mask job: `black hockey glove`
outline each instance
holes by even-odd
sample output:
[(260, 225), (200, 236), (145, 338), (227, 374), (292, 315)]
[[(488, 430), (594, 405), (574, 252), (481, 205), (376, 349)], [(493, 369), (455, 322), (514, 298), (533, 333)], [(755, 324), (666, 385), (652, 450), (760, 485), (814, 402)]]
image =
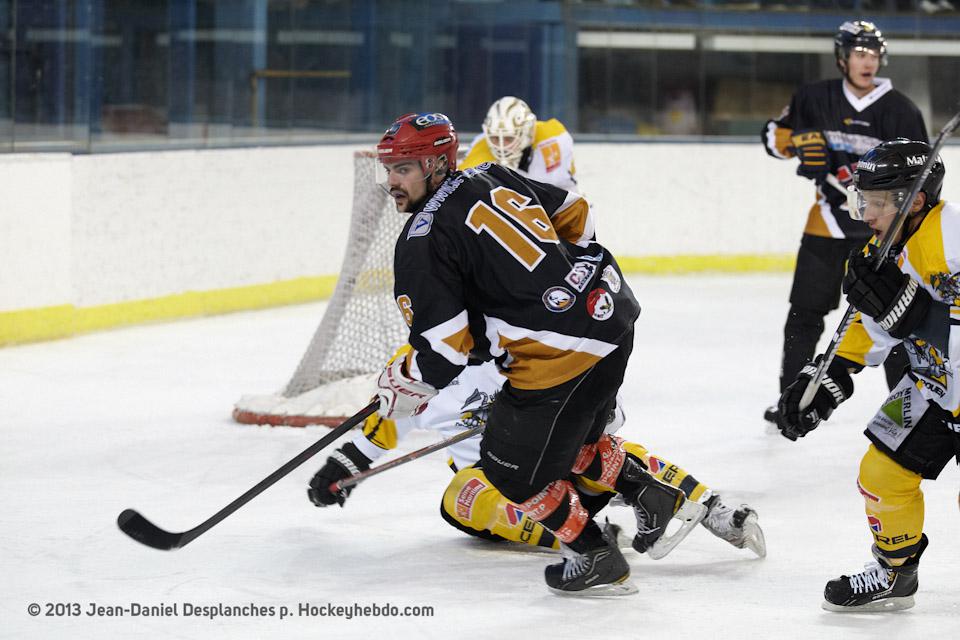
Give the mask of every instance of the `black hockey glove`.
[(932, 297), (918, 282), (902, 272), (893, 261), (885, 261), (878, 272), (873, 272), (875, 258), (856, 251), (851, 253), (842, 287), (849, 303), (859, 311), (875, 320), (879, 326), (891, 336), (902, 340), (912, 334), (923, 322), (931, 307)]
[(800, 402), (823, 356), (819, 354), (814, 361), (804, 366), (794, 382), (787, 387), (782, 394), (778, 404), (779, 416), (777, 425), (782, 435), (792, 441), (804, 436), (818, 426), (821, 421), (828, 419), (837, 406), (852, 395), (854, 385), (847, 368), (851, 363), (841, 358), (834, 358), (827, 370), (823, 379), (810, 405), (804, 409), (800, 410)]
[(342, 507), (354, 487), (349, 487), (336, 492), (330, 491), (330, 484), (370, 468), (371, 461), (351, 442), (338, 449), (329, 457), (324, 465), (314, 476), (310, 482), (307, 493), (310, 500), (318, 507), (323, 507), (338, 504)]
[(814, 180), (818, 184), (824, 183), (829, 167), (826, 142), (822, 132), (818, 130), (810, 131), (795, 132), (791, 137), (791, 141), (795, 149), (796, 154), (800, 161), (797, 171), (798, 175)]

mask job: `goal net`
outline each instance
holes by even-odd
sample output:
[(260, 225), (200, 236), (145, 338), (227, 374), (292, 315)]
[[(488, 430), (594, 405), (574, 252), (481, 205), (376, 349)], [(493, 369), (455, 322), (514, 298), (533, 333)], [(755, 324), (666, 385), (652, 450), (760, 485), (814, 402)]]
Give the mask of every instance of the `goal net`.
[(314, 424), (336, 425), (368, 404), (376, 389), (376, 378), (387, 360), (408, 339), (408, 329), (404, 323), (393, 299), (393, 259), (395, 242), (407, 218), (398, 214), (392, 200), (376, 183), (377, 160), (373, 152), (355, 152), (354, 157), (354, 189), (350, 228), (346, 249), (337, 284), (321, 321), (293, 375), (281, 392), (265, 395), (245, 395), (234, 406), (233, 417), (238, 422), (248, 424), (303, 426)]

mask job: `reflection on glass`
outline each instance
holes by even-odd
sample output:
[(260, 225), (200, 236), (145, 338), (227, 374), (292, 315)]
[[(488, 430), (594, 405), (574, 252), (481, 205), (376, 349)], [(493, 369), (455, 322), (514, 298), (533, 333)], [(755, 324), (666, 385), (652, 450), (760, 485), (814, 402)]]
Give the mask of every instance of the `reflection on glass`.
[(883, 72), (920, 105), (934, 130), (952, 114), (960, 87), (960, 3), (887, 0), (811, 0), (802, 2), (699, 0), (405, 0), (222, 0), (0, 0), (0, 151), (65, 150), (79, 152), (153, 148), (308, 143), (356, 136), (368, 141), (400, 113), (429, 109), (448, 113), (464, 132), (478, 132), (486, 107), (502, 95), (520, 95), (542, 118), (558, 117), (575, 133), (615, 136), (755, 136), (761, 123), (779, 112), (799, 84), (836, 76), (830, 44), (834, 26), (851, 12), (869, 12), (891, 38), (891, 65)]

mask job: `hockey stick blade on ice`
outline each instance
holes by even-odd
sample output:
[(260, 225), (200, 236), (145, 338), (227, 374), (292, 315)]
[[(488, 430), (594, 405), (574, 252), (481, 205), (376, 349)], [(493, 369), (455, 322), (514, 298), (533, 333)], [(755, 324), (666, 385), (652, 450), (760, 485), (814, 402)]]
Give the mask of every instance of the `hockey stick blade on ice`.
[(361, 423), (378, 409), (380, 401), (374, 400), (362, 410), (333, 429), (322, 438), (286, 463), (249, 490), (205, 521), (192, 529), (182, 532), (169, 532), (157, 526), (134, 509), (126, 509), (117, 517), (117, 523), (120, 529), (131, 538), (147, 546), (161, 550), (173, 550), (185, 546), (220, 522), (327, 446), (354, 427)]
[[(908, 196), (903, 202), (882, 241), (874, 267), (874, 271), (878, 271), (886, 259), (895, 238), (899, 236), (913, 203), (929, 175), (942, 147), (948, 138), (960, 124), (960, 112), (957, 112), (941, 129), (920, 174), (913, 184)], [(802, 411), (809, 407), (819, 388), (825, 373), (835, 356), (837, 348), (853, 321), (856, 311), (851, 304), (847, 310), (813, 376), (801, 398), (799, 406)]]

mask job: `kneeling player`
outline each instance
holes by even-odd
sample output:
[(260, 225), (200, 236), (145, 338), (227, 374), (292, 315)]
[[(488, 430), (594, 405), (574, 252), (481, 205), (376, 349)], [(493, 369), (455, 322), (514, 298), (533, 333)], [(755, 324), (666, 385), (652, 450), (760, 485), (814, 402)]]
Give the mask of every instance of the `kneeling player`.
[[(433, 398), (421, 415), (395, 421), (374, 414), (365, 422), (363, 432), (332, 454), (310, 483), (309, 496), (316, 506), (343, 505), (350, 492), (350, 488), (334, 493), (328, 489), (332, 483), (369, 468), (372, 462), (391, 449), (412, 429), (433, 429), (448, 438), (485, 419), (491, 399), (500, 389), (504, 380), (492, 362), (466, 368), (455, 385), (450, 385)], [(739, 548), (749, 548), (761, 557), (766, 553), (763, 535), (758, 525), (756, 512), (746, 505), (735, 507), (724, 504), (719, 496), (681, 469), (650, 453), (643, 446), (609, 436), (606, 442), (617, 447), (641, 469), (658, 480), (634, 508), (638, 523), (638, 532), (633, 541), (633, 548), (659, 559), (679, 543), (688, 530), (662, 537), (666, 526), (682, 496), (708, 508), (702, 524), (714, 534)], [(455, 474), (444, 491), (440, 507), (441, 517), (452, 526), (468, 534), (490, 540), (515, 542), (559, 550), (559, 543), (552, 533), (523, 514), (518, 505), (508, 500), (494, 488), (479, 465), (480, 435), (450, 445), (448, 463)], [(600, 511), (615, 495), (611, 489), (589, 479), (589, 460), (582, 460), (583, 473), (576, 476), (581, 493), (595, 496), (587, 508), (593, 512)], [(625, 420), (619, 405), (611, 415), (606, 431), (608, 436), (619, 429)], [(666, 502), (668, 509), (657, 505)]]

